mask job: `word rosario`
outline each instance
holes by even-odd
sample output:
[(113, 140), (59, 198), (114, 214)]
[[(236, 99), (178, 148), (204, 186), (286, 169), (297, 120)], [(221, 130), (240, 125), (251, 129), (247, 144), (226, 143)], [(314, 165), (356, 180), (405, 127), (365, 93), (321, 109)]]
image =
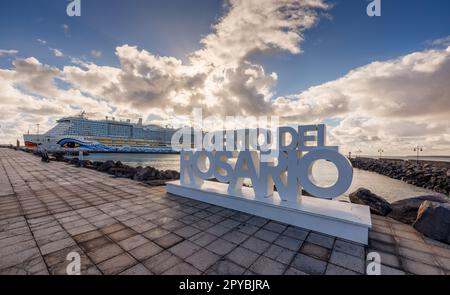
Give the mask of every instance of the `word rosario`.
[[(274, 149), (262, 150), (252, 150), (248, 147), (241, 150), (227, 149), (225, 146), (237, 147), (236, 143), (230, 144), (228, 138), (225, 139), (224, 148), (210, 151), (206, 150), (182, 150), (181, 155), (181, 185), (200, 188), (206, 180), (214, 178), (223, 183), (228, 183), (228, 195), (242, 195), (242, 188), (245, 179), (251, 179), (255, 199), (263, 199), (273, 196), (274, 185), (282, 201), (297, 203), (297, 198), (303, 189), (316, 198), (333, 199), (345, 193), (351, 185), (353, 173), (352, 167), (349, 161), (337, 151), (337, 147), (325, 146), (325, 125), (312, 126), (300, 126), (296, 129), (289, 127), (281, 127), (276, 130), (278, 140)], [(311, 171), (314, 163), (319, 160), (325, 160), (334, 164), (337, 168), (338, 176), (336, 183), (329, 187), (321, 187), (314, 183)], [(249, 147), (244, 143), (240, 142), (240, 146)], [(274, 142), (268, 145), (273, 146)]]

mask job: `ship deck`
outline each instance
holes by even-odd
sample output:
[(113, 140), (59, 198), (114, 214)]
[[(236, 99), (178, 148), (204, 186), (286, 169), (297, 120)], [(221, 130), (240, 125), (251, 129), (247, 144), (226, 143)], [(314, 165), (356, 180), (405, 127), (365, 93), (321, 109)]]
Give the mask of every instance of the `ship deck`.
[(151, 187), (126, 179), (113, 178), (106, 174), (57, 162), (42, 163), (38, 157), (18, 151), (0, 148), (0, 274), (66, 274), (67, 255), (72, 252), (80, 253), (82, 274), (281, 274), (292, 275), (315, 274), (365, 274), (366, 257), (369, 252), (378, 252), (381, 256), (381, 274), (450, 274), (450, 246), (425, 238), (411, 227), (388, 218), (371, 215), (373, 226), (369, 234), (369, 247), (254, 216), (208, 204), (167, 194), (164, 187)]

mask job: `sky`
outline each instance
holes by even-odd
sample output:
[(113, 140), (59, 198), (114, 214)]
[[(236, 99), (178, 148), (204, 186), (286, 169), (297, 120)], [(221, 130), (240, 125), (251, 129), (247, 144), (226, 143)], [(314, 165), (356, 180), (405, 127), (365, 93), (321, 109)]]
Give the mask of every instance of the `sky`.
[(177, 125), (183, 122), (180, 116), (189, 115), (194, 107), (201, 107), (205, 115), (233, 116), (278, 116), (287, 124), (327, 123), (329, 143), (339, 145), (343, 152), (374, 154), (381, 148), (389, 155), (413, 154), (412, 150), (415, 145), (423, 146), (425, 155), (450, 155), (450, 15), (450, 0), (381, 0), (381, 17), (369, 17), (366, 12), (368, 0), (164, 0), (81, 0), (81, 17), (69, 17), (66, 13), (67, 0), (3, 0), (0, 6), (0, 142), (14, 142), (29, 130), (34, 133), (38, 122), (43, 130), (49, 129), (60, 116), (74, 115), (85, 109), (90, 118), (100, 119), (106, 116), (135, 120), (141, 117), (148, 123)]

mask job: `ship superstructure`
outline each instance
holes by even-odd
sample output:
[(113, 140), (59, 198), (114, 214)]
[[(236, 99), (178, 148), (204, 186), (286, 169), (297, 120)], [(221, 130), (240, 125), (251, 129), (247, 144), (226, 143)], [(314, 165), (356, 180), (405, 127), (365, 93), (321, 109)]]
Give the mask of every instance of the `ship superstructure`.
[(118, 121), (113, 118), (106, 117), (104, 120), (89, 120), (83, 113), (78, 116), (60, 118), (54, 127), (42, 135), (38, 134), (24, 134), (25, 146), (29, 148), (44, 148), (49, 151), (79, 150), (97, 152), (127, 152), (172, 153), (171, 144), (171, 139), (176, 129), (154, 125), (143, 125), (141, 118), (137, 123), (133, 123), (129, 120), (125, 121)]

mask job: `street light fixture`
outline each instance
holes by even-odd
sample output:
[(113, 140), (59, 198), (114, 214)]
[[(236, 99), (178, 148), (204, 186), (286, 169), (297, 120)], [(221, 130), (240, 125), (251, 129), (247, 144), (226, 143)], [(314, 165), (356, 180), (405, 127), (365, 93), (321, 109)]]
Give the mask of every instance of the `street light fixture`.
[(385, 151), (384, 150), (380, 148), (378, 151), (380, 155), (380, 160), (382, 157), (382, 155)]
[(413, 150), (413, 151), (417, 153), (416, 157), (416, 161), (418, 164), (419, 160), (419, 156), (420, 152), (424, 151), (423, 150), (423, 147), (422, 147), (418, 145), (414, 147)]

